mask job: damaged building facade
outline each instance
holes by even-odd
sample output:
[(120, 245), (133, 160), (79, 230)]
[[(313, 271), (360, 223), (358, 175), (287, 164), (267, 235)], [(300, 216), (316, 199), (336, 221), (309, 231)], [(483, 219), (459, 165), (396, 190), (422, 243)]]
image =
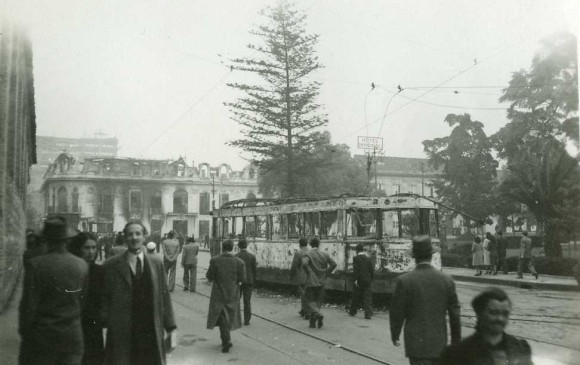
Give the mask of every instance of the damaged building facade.
[(97, 157), (85, 158), (82, 164), (77, 162), (74, 156), (62, 152), (48, 168), (41, 190), (44, 198), (44, 214), (57, 213), (66, 215), (70, 224), (82, 230), (98, 233), (108, 233), (120, 231), (129, 220), (137, 219), (142, 221), (151, 234), (163, 234), (173, 230), (184, 236), (203, 237), (210, 234), (212, 226), (210, 213), (214, 204), (216, 208), (228, 201), (256, 197), (258, 192), (257, 169), (249, 165), (241, 171), (234, 171), (226, 162), (214, 167), (204, 163), (188, 165), (182, 157), (174, 161), (125, 158), (105, 158)]

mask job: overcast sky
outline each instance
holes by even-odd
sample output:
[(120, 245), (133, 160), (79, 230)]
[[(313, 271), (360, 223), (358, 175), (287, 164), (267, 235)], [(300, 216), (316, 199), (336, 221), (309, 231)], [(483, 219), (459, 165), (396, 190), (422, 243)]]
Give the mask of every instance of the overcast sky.
[[(242, 152), (225, 144), (240, 135), (236, 124), (222, 103), (234, 100), (236, 94), (224, 84), (240, 79), (240, 75), (230, 71), (220, 62), (228, 58), (249, 55), (247, 43), (259, 41), (248, 32), (263, 21), (259, 11), (274, 1), (217, 1), (71, 0), (33, 1), (22, 0), (2, 6), (11, 16), (27, 24), (33, 44), (38, 134), (69, 137), (93, 136), (97, 130), (119, 139), (121, 157), (175, 158), (182, 154), (190, 162), (227, 162), (237, 169), (245, 164)], [(318, 55), (325, 68), (312, 77), (323, 83), (320, 100), (329, 116), (328, 128), (335, 142), (348, 144), (357, 154), (356, 136), (378, 136), (380, 129), (385, 145), (385, 154), (391, 156), (424, 157), (421, 141), (447, 135), (450, 129), (443, 121), (448, 113), (470, 113), (473, 119), (484, 122), (487, 134), (494, 133), (506, 123), (505, 106), (498, 99), (512, 72), (529, 67), (540, 40), (560, 31), (567, 30), (578, 34), (580, 1), (468, 1), (464, 0), (416, 1), (355, 1), (306, 0), (297, 2), (297, 8), (307, 11), (308, 32), (319, 34)], [(414, 102), (408, 103), (437, 85), (442, 85)], [(392, 98), (399, 84), (405, 90)], [(371, 81), (379, 86), (371, 92)]]

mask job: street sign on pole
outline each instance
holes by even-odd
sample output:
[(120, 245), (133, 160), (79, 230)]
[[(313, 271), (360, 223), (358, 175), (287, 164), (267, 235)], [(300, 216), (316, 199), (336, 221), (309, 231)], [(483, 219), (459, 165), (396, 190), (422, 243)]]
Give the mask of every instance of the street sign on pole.
[(359, 136), (358, 137), (358, 148), (361, 149), (367, 150), (382, 151), (383, 147), (383, 138), (379, 137)]

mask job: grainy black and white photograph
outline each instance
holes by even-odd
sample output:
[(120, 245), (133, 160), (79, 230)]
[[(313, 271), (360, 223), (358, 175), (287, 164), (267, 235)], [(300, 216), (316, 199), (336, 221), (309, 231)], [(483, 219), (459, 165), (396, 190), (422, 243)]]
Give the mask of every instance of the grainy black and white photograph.
[(580, 3), (576, 0), (215, 0), (1, 0), (0, 5), (0, 365), (295, 365), (580, 365), (580, 170), (578, 62)]

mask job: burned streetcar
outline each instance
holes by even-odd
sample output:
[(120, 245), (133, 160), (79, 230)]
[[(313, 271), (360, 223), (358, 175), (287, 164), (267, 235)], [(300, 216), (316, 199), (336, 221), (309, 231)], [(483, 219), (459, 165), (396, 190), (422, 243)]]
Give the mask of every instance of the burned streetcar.
[[(258, 280), (273, 283), (289, 284), (289, 271), (293, 256), (298, 247), (299, 238), (320, 237), (320, 249), (327, 252), (338, 264), (337, 270), (331, 275), (327, 284), (328, 289), (351, 291), (351, 283), (348, 278), (352, 270), (352, 261), (357, 243), (363, 244), (375, 267), (375, 278), (372, 288), (374, 293), (392, 293), (394, 289), (394, 278), (413, 269), (415, 264), (411, 253), (412, 237), (419, 234), (431, 235), (434, 246), (439, 247), (439, 221), (437, 204), (429, 199), (412, 194), (382, 197), (339, 197), (319, 199), (300, 198), (239, 200), (230, 202), (213, 211), (215, 243), (219, 243), (225, 239), (245, 237), (248, 242), (248, 249), (256, 255), (258, 266)], [(441, 268), (440, 252), (433, 254), (432, 265)]]

